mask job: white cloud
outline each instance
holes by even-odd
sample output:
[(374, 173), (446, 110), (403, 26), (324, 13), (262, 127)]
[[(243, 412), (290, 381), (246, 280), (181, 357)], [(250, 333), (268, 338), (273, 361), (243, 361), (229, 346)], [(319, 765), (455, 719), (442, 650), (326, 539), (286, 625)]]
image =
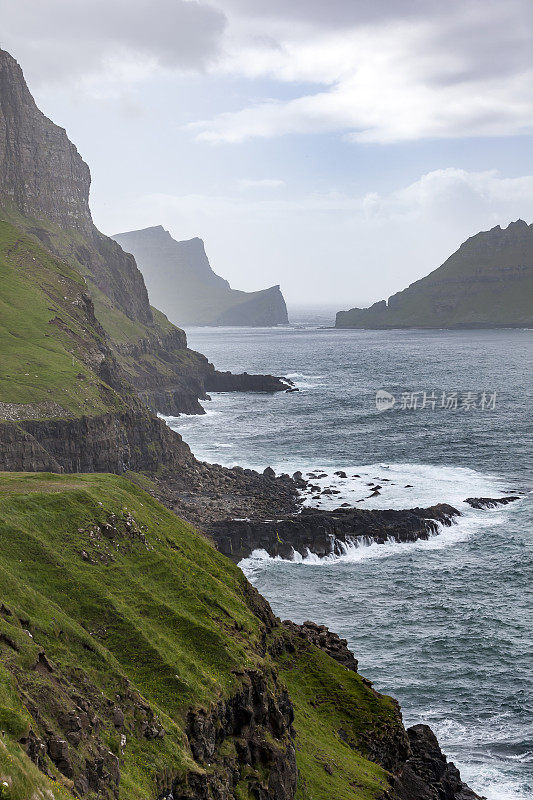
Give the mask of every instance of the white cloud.
[(253, 137), (269, 137), (287, 134), (339, 132), (358, 142), (390, 142), (463, 136), (499, 136), (533, 132), (533, 98), (530, 89), (533, 78), (533, 5), (527, 0), (509, 0), (507, 4), (470, 2), (446, 4), (447, 14), (435, 17), (435, 4), (412, 4), (419, 12), (400, 20), (387, 15), (335, 29), (300, 19), (299, 24), (283, 25), (279, 17), (264, 28), (262, 37), (249, 20), (247, 31), (226, 43), (225, 57), (214, 65), (214, 71), (297, 84), (312, 82), (317, 87), (291, 99), (268, 99), (190, 126), (201, 141), (238, 143)]
[(0, 0), (0, 15), (2, 19), (2, 46), (19, 59), (34, 83), (79, 80), (106, 84), (112, 81), (127, 83), (144, 77), (157, 69), (183, 70), (204, 68), (218, 52), (226, 20), (221, 10), (198, 0), (73, 0), (47, 0), (41, 3), (34, 0)]
[(245, 179), (239, 180), (237, 184), (238, 188), (242, 190), (257, 189), (276, 189), (285, 186), (285, 181), (278, 179), (272, 179), (267, 178), (263, 179)]

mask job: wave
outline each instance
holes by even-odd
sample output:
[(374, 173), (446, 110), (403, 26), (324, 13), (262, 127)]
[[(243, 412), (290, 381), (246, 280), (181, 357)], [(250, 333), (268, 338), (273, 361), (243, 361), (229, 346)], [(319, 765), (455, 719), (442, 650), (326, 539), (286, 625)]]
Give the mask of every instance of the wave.
[[(372, 464), (335, 467), (315, 467), (290, 465), (304, 474), (314, 486), (320, 486), (321, 493), (326, 488), (332, 489), (335, 494), (319, 494), (303, 490), (302, 495), (305, 506), (318, 507), (325, 510), (337, 508), (344, 501), (355, 508), (388, 509), (403, 509), (418, 506), (426, 507), (442, 501), (464, 509), (464, 498), (475, 496), (495, 497), (510, 493), (509, 482), (497, 476), (483, 474), (469, 468), (415, 463)], [(379, 485), (379, 494), (372, 495), (372, 487)], [(341, 470), (347, 475), (346, 479), (334, 473)], [(283, 471), (290, 471), (289, 465), (283, 464)], [(308, 473), (324, 476), (315, 478)]]

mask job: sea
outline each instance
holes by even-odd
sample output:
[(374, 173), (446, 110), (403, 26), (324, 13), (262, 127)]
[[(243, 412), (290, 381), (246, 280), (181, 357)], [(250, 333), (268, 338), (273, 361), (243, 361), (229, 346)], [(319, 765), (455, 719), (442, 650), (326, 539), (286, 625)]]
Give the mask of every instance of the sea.
[[(290, 326), (274, 328), (192, 328), (187, 330), (189, 346), (207, 355), (222, 371), (269, 373), (290, 378), (299, 392), (267, 394), (215, 394), (205, 403), (206, 415), (166, 418), (171, 427), (180, 432), (198, 458), (228, 466), (239, 465), (261, 470), (270, 465), (277, 473), (312, 472), (326, 476), (315, 482), (340, 492), (304, 502), (331, 509), (345, 502), (361, 508), (408, 508), (449, 502), (463, 512), (457, 523), (418, 543), (351, 546), (342, 555), (321, 560), (311, 555), (293, 560), (274, 559), (259, 550), (239, 565), (282, 619), (322, 622), (345, 638), (359, 660), (359, 669), (379, 690), (400, 700), (405, 724), (428, 723), (470, 787), (490, 800), (525, 800), (533, 797), (532, 492), (533, 330), (442, 330), (346, 331), (332, 329), (328, 311), (299, 309)], [(469, 497), (500, 497), (516, 494), (521, 499), (498, 509), (475, 510), (463, 501)], [(371, 498), (370, 484), (383, 487)]]

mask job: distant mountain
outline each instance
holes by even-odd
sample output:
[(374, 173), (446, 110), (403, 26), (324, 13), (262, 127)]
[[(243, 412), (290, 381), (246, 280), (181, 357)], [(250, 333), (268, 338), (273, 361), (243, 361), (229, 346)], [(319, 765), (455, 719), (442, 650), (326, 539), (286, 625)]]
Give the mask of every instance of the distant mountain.
[(246, 292), (232, 289), (229, 283), (213, 271), (206, 254), (203, 241), (197, 237), (186, 241), (176, 241), (161, 225), (140, 230), (116, 234), (113, 238), (127, 251), (133, 254), (144, 277), (152, 302), (174, 322), (181, 325), (220, 325), (271, 326), (288, 322), (287, 308), (279, 285), (255, 292)]
[(337, 313), (336, 328), (368, 328), (373, 329), (418, 327), (426, 328), (528, 327), (533, 325), (533, 226), (519, 219), (503, 230), (499, 225), (486, 232), (482, 232), (470, 238), (436, 270), (402, 291), (365, 309), (355, 308)]

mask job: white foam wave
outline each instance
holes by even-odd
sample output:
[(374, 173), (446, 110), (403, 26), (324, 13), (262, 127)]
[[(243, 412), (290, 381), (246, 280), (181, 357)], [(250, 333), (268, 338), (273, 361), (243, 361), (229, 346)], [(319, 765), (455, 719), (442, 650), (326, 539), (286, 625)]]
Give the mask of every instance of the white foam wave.
[(284, 376), (291, 380), (301, 378), (313, 380), (317, 380), (325, 377), (322, 375), (310, 375), (305, 373), (297, 372), (288, 373)]
[[(282, 471), (293, 471), (300, 470), (312, 485), (320, 487), (320, 492), (302, 491), (305, 506), (333, 509), (345, 502), (356, 508), (387, 509), (402, 509), (444, 502), (463, 508), (465, 497), (497, 497), (509, 493), (509, 483), (496, 476), (483, 474), (469, 468), (411, 463), (374, 464), (342, 466), (346, 479), (334, 474), (340, 470), (336, 467), (305, 466), (285, 463)], [(321, 494), (327, 488), (333, 490), (335, 494)], [(316, 478), (309, 476), (309, 472), (325, 477)], [(378, 494), (373, 494), (373, 488), (379, 485)]]

